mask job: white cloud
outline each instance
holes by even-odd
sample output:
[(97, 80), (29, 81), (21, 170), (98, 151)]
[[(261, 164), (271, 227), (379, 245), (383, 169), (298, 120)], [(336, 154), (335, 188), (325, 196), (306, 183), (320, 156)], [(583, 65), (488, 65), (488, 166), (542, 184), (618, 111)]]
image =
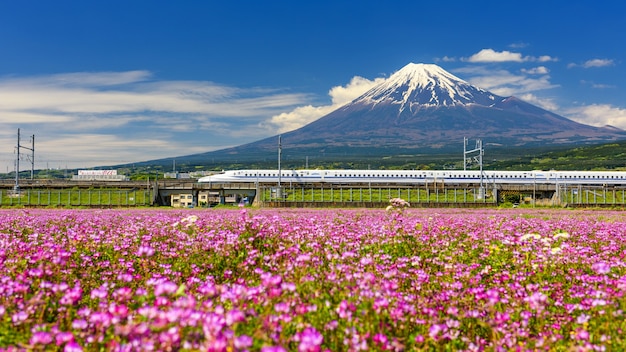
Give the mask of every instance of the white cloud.
[(615, 65), (613, 60), (605, 59), (593, 59), (587, 61), (582, 65), (584, 68), (599, 67), (603, 67)]
[(527, 43), (520, 42), (518, 43), (513, 43), (508, 45), (509, 47), (517, 49), (524, 48), (530, 45)]
[(482, 49), (482, 50), (468, 58), (467, 61), (476, 63), (479, 62), (522, 62), (526, 61), (520, 53), (516, 53), (508, 51), (497, 52), (492, 49)]
[(333, 105), (321, 106), (316, 107), (311, 105), (298, 107), (291, 111), (273, 116), (269, 122), (260, 124), (262, 125), (260, 126), (269, 130), (277, 129), (278, 133), (282, 133), (294, 130), (314, 121), (323, 116), (335, 110), (337, 106)]
[(607, 89), (616, 88), (616, 86), (612, 85), (603, 84), (595, 83), (590, 86), (595, 89)]
[(468, 58), (462, 60), (473, 63), (485, 63), (508, 62), (522, 62), (537, 61), (541, 62), (558, 61), (558, 59), (547, 55), (536, 57), (528, 56), (524, 56), (520, 53), (508, 51), (507, 50), (499, 52), (489, 48), (483, 49)]
[(523, 73), (535, 75), (542, 74), (548, 74), (549, 72), (549, 70), (544, 66), (540, 66), (529, 69), (523, 69), (521, 70)]
[(435, 59), (435, 61), (450, 62), (455, 62), (456, 60), (456, 58), (452, 57), (444, 56), (443, 58), (439, 58)]
[(298, 107), (291, 111), (273, 116), (268, 122), (261, 124), (262, 128), (272, 128), (271, 125), (278, 129), (279, 133), (287, 132), (296, 129), (316, 120), (321, 117), (333, 111), (355, 99), (377, 84), (383, 82), (385, 78), (379, 78), (371, 80), (358, 76), (354, 76), (346, 86), (335, 86), (328, 91), (332, 101), (332, 105), (320, 106), (314, 106), (310, 105)]
[(547, 55), (543, 55), (533, 59), (533, 61), (544, 62), (558, 61), (558, 58), (554, 58), (550, 56)]
[(114, 86), (147, 81), (153, 76), (149, 71), (139, 70), (133, 71), (111, 72), (76, 72), (34, 76), (22, 77), (14, 77), (12, 76), (0, 78), (2, 85), (14, 87), (22, 87), (26, 88), (35, 86), (52, 88), (53, 87), (103, 87)]
[(4, 126), (0, 135), (0, 172), (13, 171), (17, 128), (25, 135), (36, 134), (36, 167), (43, 168), (48, 162), (61, 160), (75, 167), (101, 166), (113, 156), (121, 163), (192, 154), (237, 145), (275, 133), (270, 130), (260, 130), (257, 125), (267, 118), (306, 104), (310, 99), (309, 95), (264, 88), (240, 89), (203, 81), (158, 81), (147, 71), (129, 71), (125, 72), (83, 72), (24, 77), (0, 77), (0, 122)]
[(612, 66), (615, 64), (614, 60), (610, 59), (590, 59), (592, 60), (588, 60), (581, 64), (571, 63), (566, 66), (569, 68), (579, 67), (588, 68), (605, 67)]
[(333, 105), (343, 105), (355, 99), (366, 92), (374, 86), (385, 81), (385, 78), (379, 78), (372, 80), (367, 79), (359, 76), (354, 76), (351, 80), (346, 86), (337, 86), (330, 89), (329, 94), (332, 99)]
[(598, 89), (609, 89), (618, 88), (614, 85), (604, 84), (598, 83), (592, 82), (594, 81), (581, 80), (580, 82), (581, 84), (590, 86), (591, 88)]
[(578, 122), (595, 126), (602, 126), (609, 125), (626, 130), (626, 109), (616, 107), (606, 104), (594, 104), (573, 108), (566, 110), (566, 116), (571, 119)]
[(454, 71), (464, 73), (468, 75), (467, 81), (474, 85), (502, 96), (509, 96), (514, 95), (519, 97), (523, 94), (558, 87), (558, 85), (550, 83), (550, 75), (542, 75), (537, 77), (520, 74), (514, 74), (506, 70), (490, 70), (483, 67), (466, 67)]
[(554, 101), (550, 99), (537, 97), (536, 95), (529, 93), (525, 93), (527, 94), (522, 94), (517, 97), (527, 102), (540, 107), (544, 109), (552, 112), (556, 112), (559, 108), (559, 107)]

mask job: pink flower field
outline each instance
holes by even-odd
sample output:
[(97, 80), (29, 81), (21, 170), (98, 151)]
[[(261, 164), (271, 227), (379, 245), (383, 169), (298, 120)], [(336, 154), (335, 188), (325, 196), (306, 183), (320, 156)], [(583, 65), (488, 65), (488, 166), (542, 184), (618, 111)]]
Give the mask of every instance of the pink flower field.
[(107, 351), (356, 351), (361, 350), (424, 351), (515, 351), (626, 350), (626, 268), (626, 225), (622, 211), (491, 209), (487, 210), (415, 209), (401, 207), (394, 210), (271, 210), (267, 209), (155, 210), (0, 210), (0, 350)]

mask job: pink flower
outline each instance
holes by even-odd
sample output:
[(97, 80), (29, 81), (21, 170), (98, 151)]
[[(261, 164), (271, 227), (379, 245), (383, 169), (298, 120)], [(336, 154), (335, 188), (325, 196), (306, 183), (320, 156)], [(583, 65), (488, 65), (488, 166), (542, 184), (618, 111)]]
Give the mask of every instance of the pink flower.
[(287, 350), (282, 347), (278, 346), (266, 346), (261, 348), (261, 352), (286, 352)]
[(235, 338), (234, 343), (235, 348), (240, 349), (245, 349), (251, 347), (253, 343), (253, 339), (249, 336), (246, 335), (242, 335)]
[(30, 340), (30, 344), (33, 345), (47, 345), (53, 342), (53, 336), (48, 332), (42, 331), (38, 331), (33, 333)]
[(429, 329), (429, 336), (434, 339), (437, 340), (439, 339), (439, 334), (443, 331), (443, 327), (441, 325), (437, 324), (433, 324)]
[(605, 262), (597, 262), (592, 265), (592, 271), (593, 269), (596, 273), (601, 275), (609, 273), (611, 270), (611, 266)]
[(66, 344), (63, 350), (65, 352), (83, 352), (83, 351), (82, 347), (75, 342), (71, 342), (67, 344)]
[(547, 300), (547, 296), (544, 294), (540, 292), (535, 292), (530, 296), (529, 296), (524, 299), (529, 305), (532, 309), (537, 310), (541, 310), (545, 304)]
[(228, 326), (232, 326), (233, 324), (245, 321), (245, 314), (241, 311), (237, 309), (233, 309), (233, 310), (227, 312), (225, 316), (225, 321)]
[(585, 341), (589, 339), (589, 335), (590, 336), (588, 331), (583, 329), (579, 329), (576, 333), (576, 338), (580, 340), (585, 340)]
[(58, 332), (55, 337), (57, 347), (58, 346), (60, 346), (66, 343), (75, 341), (74, 340), (74, 336), (72, 333), (68, 332)]
[(321, 345), (324, 341), (322, 334), (312, 327), (308, 327), (301, 332), (295, 335), (295, 341), (299, 341), (298, 350), (300, 352), (316, 352), (321, 350)]
[(72, 328), (78, 330), (83, 330), (87, 328), (88, 326), (88, 322), (83, 319), (77, 319), (72, 322)]
[(165, 281), (159, 283), (155, 286), (154, 293), (157, 296), (172, 294), (177, 291), (178, 287), (179, 286), (170, 281)]
[(24, 311), (20, 311), (12, 315), (12, 320), (14, 324), (18, 324), (24, 321), (28, 318), (28, 313)]

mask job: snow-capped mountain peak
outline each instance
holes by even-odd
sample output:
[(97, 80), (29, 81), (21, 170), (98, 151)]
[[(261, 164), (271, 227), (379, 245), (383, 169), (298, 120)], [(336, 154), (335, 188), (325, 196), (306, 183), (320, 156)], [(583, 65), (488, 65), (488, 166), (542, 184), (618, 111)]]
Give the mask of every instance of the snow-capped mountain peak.
[(427, 106), (448, 106), (477, 104), (487, 106), (493, 105), (500, 97), (474, 86), (433, 64), (421, 64), (409, 63), (382, 83), (374, 87), (360, 97), (356, 99), (355, 103), (377, 104), (384, 103), (398, 104), (400, 113), (407, 108), (412, 110), (416, 105)]

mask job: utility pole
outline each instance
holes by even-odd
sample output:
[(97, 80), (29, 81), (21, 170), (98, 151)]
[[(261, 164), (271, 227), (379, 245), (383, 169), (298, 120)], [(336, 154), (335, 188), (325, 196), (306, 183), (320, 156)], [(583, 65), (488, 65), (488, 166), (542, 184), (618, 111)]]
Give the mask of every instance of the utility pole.
[(484, 198), (485, 192), (483, 181), (484, 180), (483, 163), (483, 159), (484, 151), (481, 139), (476, 140), (476, 145), (475, 149), (471, 150), (466, 150), (468, 139), (464, 137), (464, 171), (466, 170), (467, 160), (472, 160), (467, 157), (467, 155), (473, 153), (478, 152), (478, 157), (474, 156), (473, 160), (479, 162), (480, 174), (480, 181), (479, 198)]
[(31, 151), (30, 162), (31, 160), (31, 181), (34, 177), (34, 150), (35, 136), (32, 134), (31, 139), (32, 146), (30, 148), (20, 145), (20, 130), (18, 127), (17, 136), (16, 156), (15, 169), (16, 174), (15, 177), (14, 193), (18, 194), (20, 193), (19, 180), (19, 174), (20, 168), (19, 164), (20, 158), (20, 151), (22, 148)]
[(279, 135), (278, 138), (278, 187), (277, 194), (278, 198), (282, 198), (281, 177), (281, 164), (282, 150), (281, 135)]
[(18, 127), (17, 138), (16, 154), (15, 169), (15, 180), (14, 191), (15, 195), (20, 193), (19, 182), (19, 170), (20, 150), (20, 130)]
[(464, 146), (463, 159), (463, 170), (466, 171), (467, 161), (467, 146), (468, 140), (465, 136), (463, 146)]
[[(31, 153), (31, 175), (30, 179), (33, 180), (34, 178), (34, 161), (35, 159), (34, 152), (35, 146), (34, 148), (35, 142), (35, 137), (34, 133), (31, 137), (31, 149), (30, 147)], [(28, 149), (27, 147), (26, 149)]]

